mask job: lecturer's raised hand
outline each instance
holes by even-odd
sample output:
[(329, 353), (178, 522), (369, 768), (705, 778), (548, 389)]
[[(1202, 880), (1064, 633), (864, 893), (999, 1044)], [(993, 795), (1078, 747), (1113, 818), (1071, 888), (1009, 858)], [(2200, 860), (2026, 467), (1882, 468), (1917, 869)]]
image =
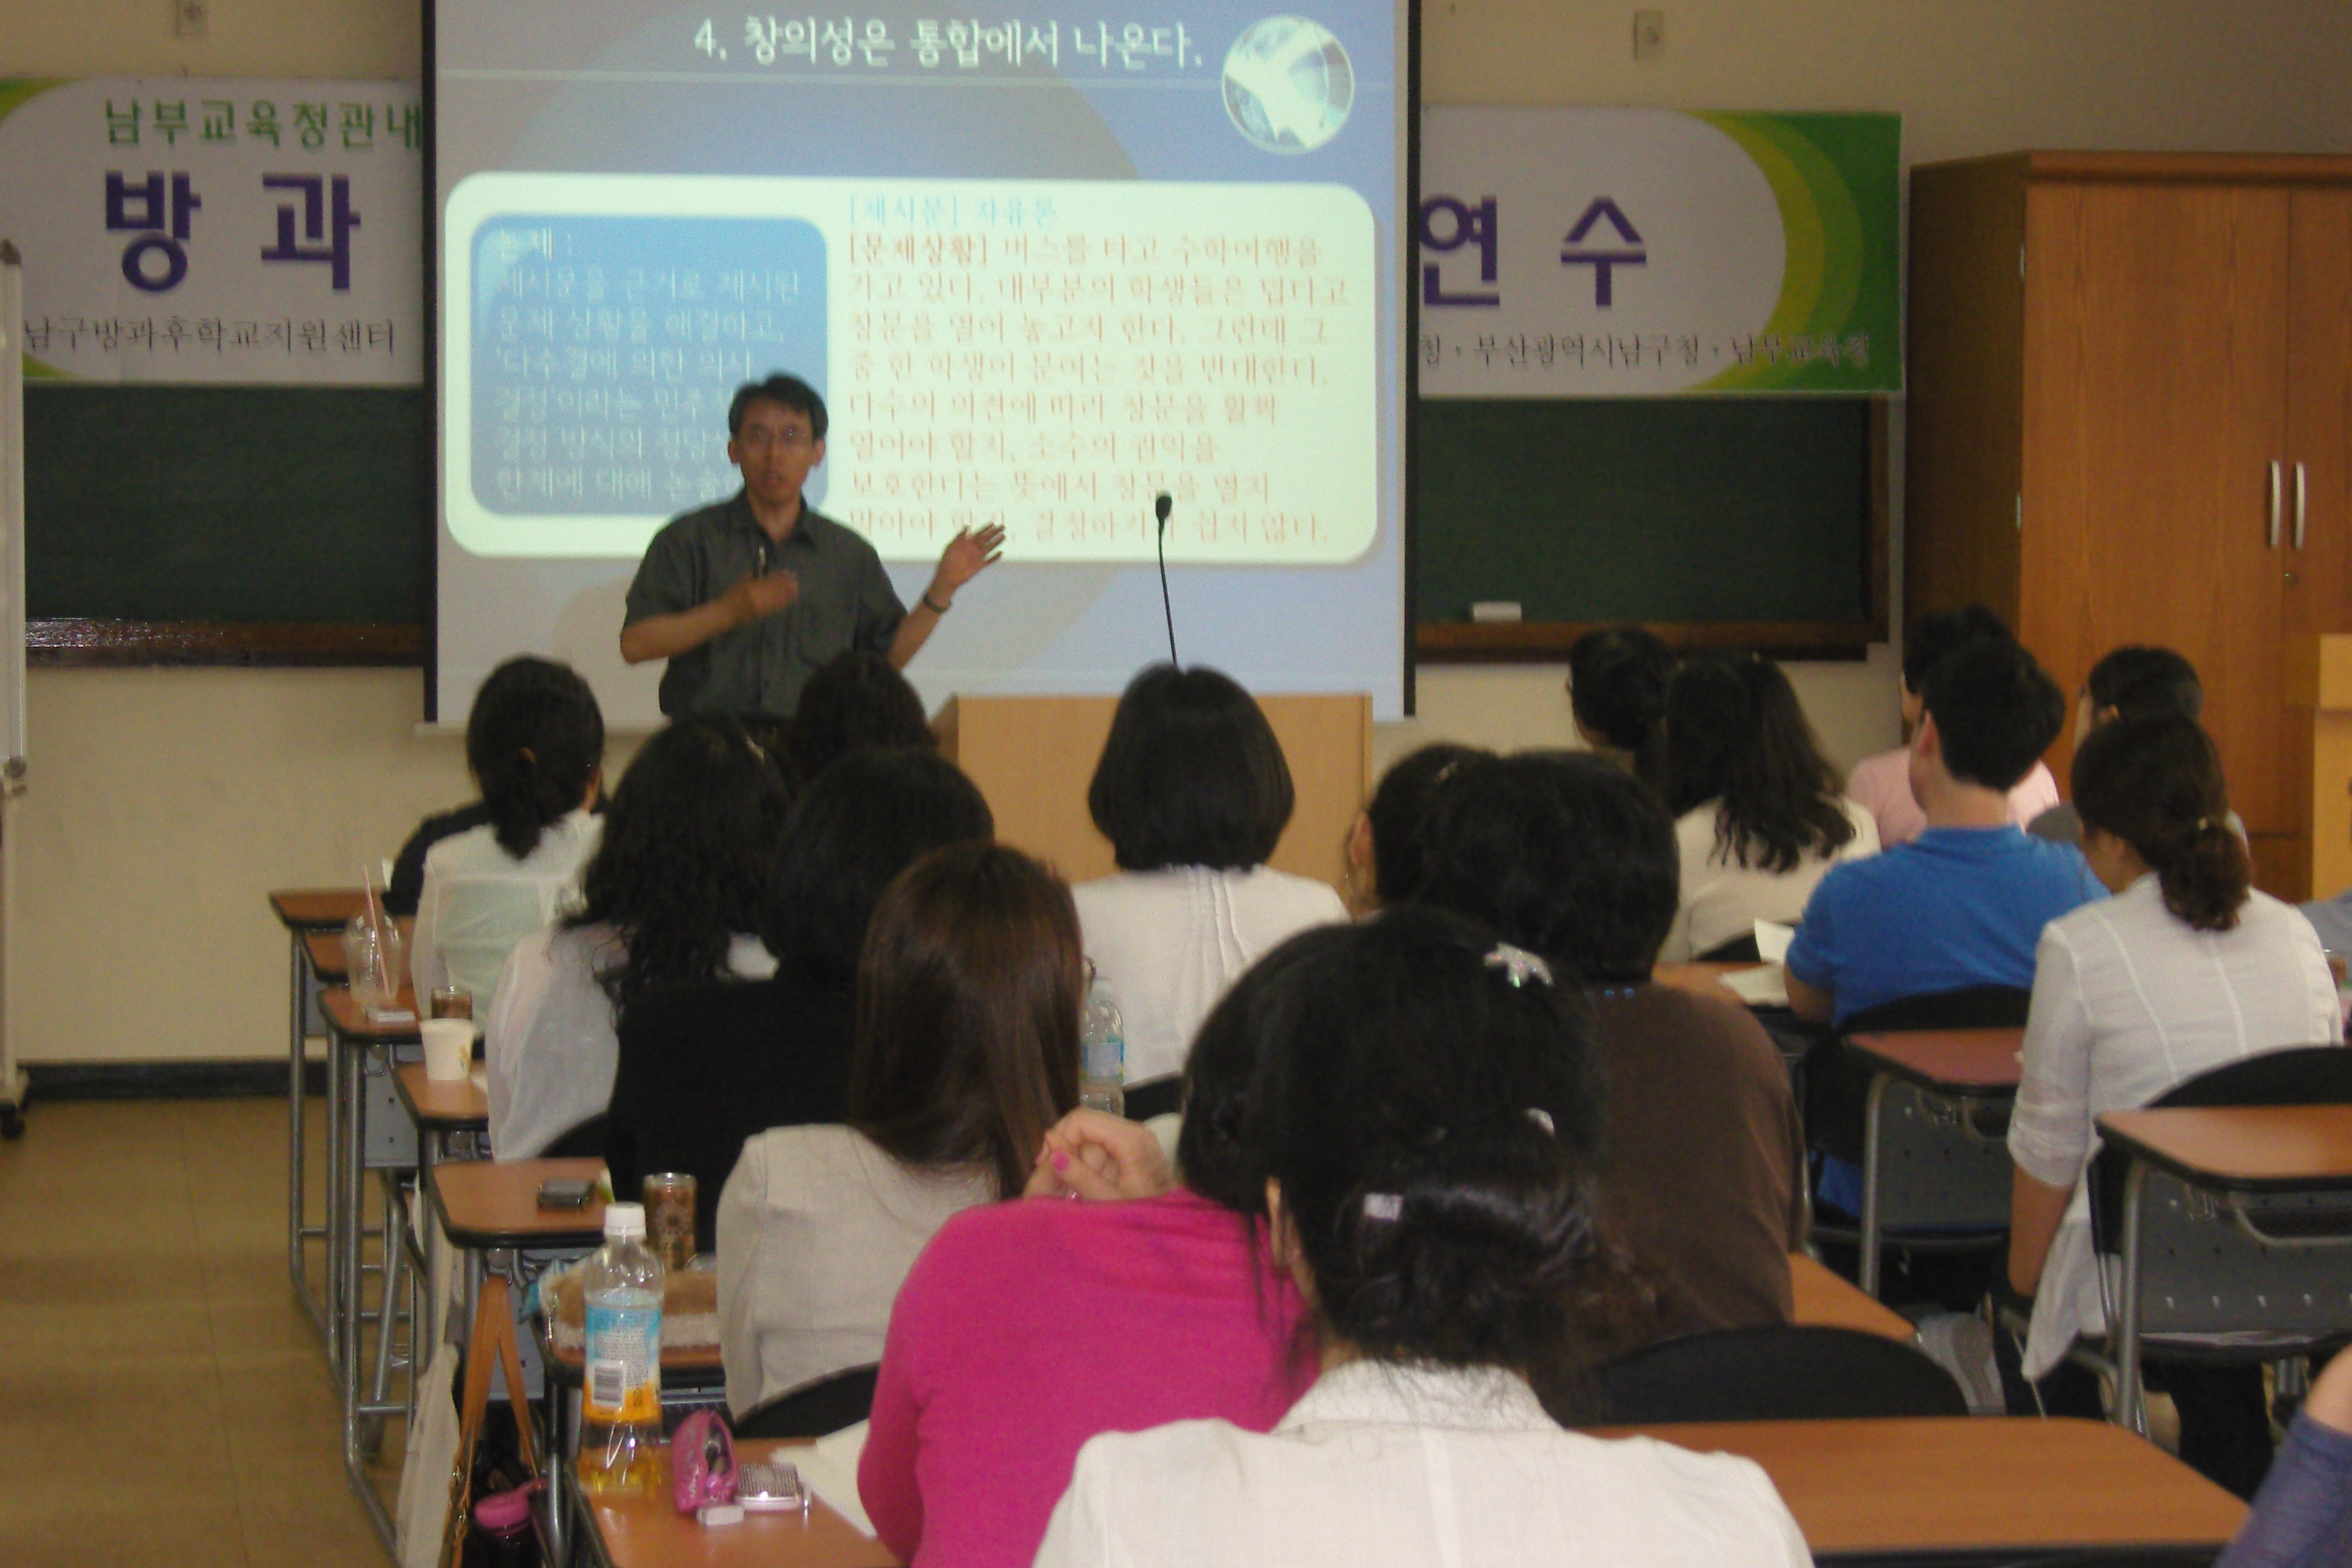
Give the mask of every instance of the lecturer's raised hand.
[(1002, 526), (992, 523), (977, 531), (961, 530), (943, 551), (928, 596), (941, 605), (951, 603), (954, 593), (1001, 557), (1006, 535)]

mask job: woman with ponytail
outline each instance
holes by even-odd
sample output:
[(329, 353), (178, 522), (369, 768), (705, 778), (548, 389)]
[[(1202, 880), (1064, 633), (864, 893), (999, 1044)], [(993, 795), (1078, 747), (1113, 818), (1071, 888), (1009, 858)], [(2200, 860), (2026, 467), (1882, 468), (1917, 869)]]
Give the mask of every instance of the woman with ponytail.
[(1627, 1266), (1602, 1232), (1594, 1175), (1604, 1122), (1599, 1068), (1583, 1005), (1567, 975), (1462, 917), (1409, 905), (1360, 926), (1313, 930), (1276, 950), (1236, 988), (1264, 1031), (1241, 1128), (1262, 1169), (1273, 1253), (1315, 1315), (1322, 1375), (1268, 1434), (1213, 1418), (1099, 1436), (1084, 1445), (1035, 1561), (1040, 1568), (1076, 1564), (1793, 1564), (1810, 1562), (1804, 1542), (1763, 1471), (1748, 1460), (1688, 1452), (1648, 1438), (1607, 1440), (1563, 1429), (1548, 1412), (1571, 1396)]
[[(2340, 1025), (2335, 987), (2314, 931), (2294, 908), (2251, 889), (2248, 849), (2231, 827), (2221, 767), (2212, 742), (2192, 720), (2171, 715), (2120, 719), (2095, 729), (2073, 762), (2073, 794), (2083, 820), (2083, 854), (2114, 896), (2050, 922), (2041, 939), (2009, 1146), (2016, 1163), (2008, 1283), (2033, 1304), (2021, 1368), (2050, 1413), (2101, 1415), (2090, 1375), (2062, 1363), (2076, 1335), (2106, 1333), (2083, 1179), (2096, 1147), (2095, 1117), (2147, 1105), (2186, 1079), (2240, 1057), (2336, 1038)], [(2170, 1363), (2161, 1369), (2181, 1414), (2180, 1458), (2242, 1496), (2250, 1496), (2269, 1461), (2270, 1443), (2257, 1367), (2213, 1368)]]
[(598, 845), (600, 824), (591, 813), (600, 792), (604, 729), (597, 700), (584, 679), (567, 665), (523, 655), (493, 669), (478, 692), (467, 726), (467, 760), (481, 793), (487, 823), (436, 844), (427, 855), (412, 945), (411, 973), (420, 1001), (432, 991), (453, 984), (472, 992), (477, 1017), (487, 1017), (501, 970), (517, 942), (561, 914), (576, 889), (580, 869)]

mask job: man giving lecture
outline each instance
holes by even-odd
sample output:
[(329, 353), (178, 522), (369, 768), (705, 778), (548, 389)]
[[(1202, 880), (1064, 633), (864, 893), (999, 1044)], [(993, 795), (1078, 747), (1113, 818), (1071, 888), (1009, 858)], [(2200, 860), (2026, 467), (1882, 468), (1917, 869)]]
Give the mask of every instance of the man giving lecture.
[(740, 471), (744, 486), (731, 500), (674, 518), (652, 540), (627, 595), (619, 651), (631, 665), (666, 658), (658, 700), (666, 716), (701, 711), (793, 716), (808, 676), (838, 654), (855, 647), (878, 653), (902, 669), (926, 641), (961, 588), (999, 557), (1005, 534), (999, 525), (959, 531), (944, 549), (931, 582), (911, 613), (903, 606), (867, 540), (805, 505), (802, 485), (824, 455), (826, 408), (817, 391), (798, 378), (781, 374), (740, 387), (730, 404), (729, 457)]

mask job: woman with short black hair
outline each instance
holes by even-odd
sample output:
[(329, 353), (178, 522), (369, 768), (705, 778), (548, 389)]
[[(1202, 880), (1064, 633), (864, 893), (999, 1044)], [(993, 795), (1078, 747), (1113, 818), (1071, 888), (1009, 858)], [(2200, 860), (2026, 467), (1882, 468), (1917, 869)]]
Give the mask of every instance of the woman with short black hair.
[(1126, 1076), (1130, 1085), (1165, 1079), (1181, 1070), (1193, 1032), (1235, 976), (1269, 948), (1306, 926), (1345, 919), (1345, 910), (1331, 887), (1265, 867), (1295, 806), (1294, 785), (1280, 745), (1255, 700), (1231, 679), (1213, 669), (1156, 665), (1139, 674), (1122, 697), (1088, 790), (1089, 814), (1111, 844), (1119, 873), (1074, 889), (1088, 956), (1115, 994), (1125, 1025)]
[(1844, 796), (1838, 771), (1823, 756), (1793, 689), (1778, 665), (1749, 653), (1698, 655), (1684, 664), (1668, 688), (1661, 745), (1660, 791), (1675, 817), (1680, 871), (1679, 908), (1659, 960), (1672, 963), (1703, 958), (1752, 933), (1757, 920), (1791, 924), (1801, 917), (1814, 888), (1833, 864), (1877, 852), (1877, 826), (1865, 809)]
[(1359, 1564), (1801, 1564), (1810, 1561), (1801, 1534), (1761, 1469), (1748, 1460), (1686, 1452), (1647, 1438), (1607, 1440), (1564, 1430), (1546, 1410), (1571, 1397), (1627, 1266), (1603, 1234), (1595, 1176), (1604, 1120), (1600, 1076), (1581, 1005), (1542, 961), (1462, 918), (1409, 906), (1364, 924), (1301, 934), (1245, 979), (1263, 1033), (1244, 1121), (1262, 1160), (1276, 1252), (1316, 1314), (1323, 1370), (1317, 1383), (1266, 1435), (1213, 1419), (1096, 1436), (1084, 1447), (1035, 1561), (1043, 1568), (1111, 1563), (1213, 1568), (1307, 1563)]

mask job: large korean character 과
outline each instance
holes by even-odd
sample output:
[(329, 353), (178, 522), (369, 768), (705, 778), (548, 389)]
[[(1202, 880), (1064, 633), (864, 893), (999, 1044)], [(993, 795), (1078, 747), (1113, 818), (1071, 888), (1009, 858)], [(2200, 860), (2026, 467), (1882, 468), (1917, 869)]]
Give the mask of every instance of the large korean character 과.
[(1476, 246), (1479, 255), (1479, 282), (1491, 287), (1484, 290), (1446, 292), (1440, 262), (1424, 263), (1423, 303), (1426, 306), (1499, 307), (1499, 290), (1491, 288), (1498, 279), (1498, 223), (1496, 197), (1486, 196), (1475, 206), (1447, 195), (1424, 199), (1419, 217), (1419, 240), (1424, 249), (1449, 255), (1468, 244)]
[(185, 246), (192, 234), (192, 215), (204, 205), (194, 192), (190, 174), (149, 172), (142, 180), (132, 181), (119, 172), (109, 172), (104, 189), (107, 230), (138, 234), (122, 254), (121, 269), (126, 281), (144, 293), (162, 293), (176, 287), (186, 276), (188, 262)]
[(361, 215), (352, 206), (348, 175), (266, 174), (262, 183), (266, 189), (299, 193), (300, 203), (279, 202), (277, 216), (276, 246), (261, 250), (259, 258), (268, 262), (317, 262), (330, 265), (332, 289), (348, 292), (351, 276), (351, 232), (361, 226)]

